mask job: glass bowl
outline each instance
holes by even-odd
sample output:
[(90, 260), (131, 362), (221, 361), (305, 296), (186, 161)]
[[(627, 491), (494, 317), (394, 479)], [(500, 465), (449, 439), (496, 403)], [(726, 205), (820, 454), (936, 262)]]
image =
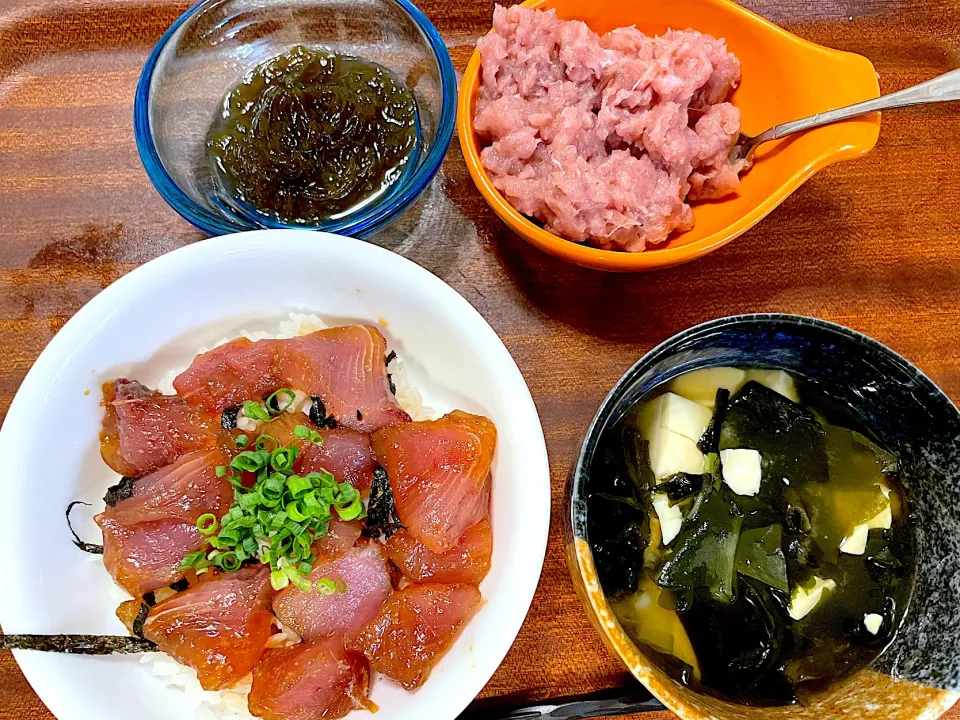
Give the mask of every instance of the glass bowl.
[(268, 227), (292, 227), (264, 216), (241, 214), (219, 198), (206, 156), (205, 137), (226, 96), (254, 66), (299, 44), (326, 49), (371, 60), (387, 68), (413, 91), (418, 105), (419, 125), (418, 142), (407, 171), (379, 200), (343, 218), (295, 227), (366, 237), (389, 224), (417, 199), (437, 172), (452, 136), (456, 112), (456, 80), (450, 56), (441, 37), (425, 15), (407, 0), (204, 0), (182, 15), (162, 37), (148, 59), (139, 80), (134, 105), (134, 126), (139, 155), (152, 182), (164, 199), (188, 221), (211, 235)]

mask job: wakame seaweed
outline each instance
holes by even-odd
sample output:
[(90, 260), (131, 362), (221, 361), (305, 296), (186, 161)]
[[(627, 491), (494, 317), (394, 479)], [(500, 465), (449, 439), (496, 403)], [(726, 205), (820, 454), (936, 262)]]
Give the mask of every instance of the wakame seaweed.
[(106, 505), (112, 507), (119, 502), (130, 498), (133, 493), (133, 487), (137, 478), (128, 477), (124, 476), (119, 483), (109, 487), (103, 499)]
[(398, 516), (388, 475), (384, 467), (378, 466), (374, 468), (370, 493), (367, 510), (367, 519), (366, 524), (362, 532), (366, 537), (389, 539), (394, 532), (405, 527)]
[(73, 501), (66, 507), (65, 515), (68, 528), (73, 537), (73, 543), (82, 551), (92, 554), (103, 554), (104, 549), (102, 544), (98, 544), (88, 543), (81, 540), (73, 528), (70, 516), (72, 509), (77, 505), (81, 505), (90, 506), (90, 504), (82, 501)]
[(128, 636), (68, 634), (50, 635), (23, 634), (0, 634), (0, 649), (11, 650), (30, 650), (71, 654), (95, 655), (144, 653), (157, 651), (156, 643), (137, 637)]
[(730, 391), (725, 388), (718, 388), (715, 398), (714, 412), (706, 430), (698, 442), (698, 448), (703, 454), (719, 453), (720, 434), (730, 397)]
[(311, 396), (311, 403), (308, 416), (312, 423), (320, 428), (324, 428), (333, 429), (337, 427), (336, 421), (332, 416), (328, 416), (325, 405), (320, 397), (316, 396)]

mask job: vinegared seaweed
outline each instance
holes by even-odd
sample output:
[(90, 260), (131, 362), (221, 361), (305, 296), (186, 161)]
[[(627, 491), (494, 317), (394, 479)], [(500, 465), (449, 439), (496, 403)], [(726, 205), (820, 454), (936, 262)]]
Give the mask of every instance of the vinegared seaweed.
[(228, 94), (206, 140), (211, 167), (224, 200), (247, 212), (249, 207), (286, 224), (311, 224), (327, 218), (343, 218), (384, 192), (402, 176), (416, 147), (418, 130), (417, 104), (412, 91), (379, 64), (347, 55), (297, 46), (262, 63), (245, 75), (240, 85)]
[(66, 507), (65, 515), (68, 528), (73, 537), (73, 543), (82, 551), (92, 554), (103, 554), (104, 549), (102, 544), (98, 544), (88, 543), (81, 540), (73, 528), (70, 516), (72, 509), (77, 505), (81, 505), (90, 506), (90, 504), (82, 501), (73, 501)]
[(156, 644), (143, 638), (128, 636), (68, 634), (50, 635), (26, 634), (0, 634), (0, 649), (11, 650), (31, 650), (35, 651), (90, 655), (129, 654), (152, 652), (157, 650)]
[(109, 487), (103, 499), (106, 505), (111, 507), (116, 505), (120, 501), (128, 499), (132, 496), (134, 483), (136, 482), (136, 478), (128, 477), (124, 476), (119, 483)]
[(390, 539), (393, 533), (405, 527), (398, 516), (388, 475), (384, 467), (378, 466), (373, 469), (371, 488), (367, 509), (367, 522), (362, 532), (366, 537)]

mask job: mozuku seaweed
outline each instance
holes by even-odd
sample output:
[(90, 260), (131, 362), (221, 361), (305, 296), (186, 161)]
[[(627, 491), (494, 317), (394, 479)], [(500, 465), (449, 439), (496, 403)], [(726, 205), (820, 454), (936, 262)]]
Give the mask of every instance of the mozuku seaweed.
[(384, 467), (378, 466), (374, 469), (367, 511), (367, 521), (362, 533), (368, 537), (389, 539), (394, 532), (405, 527), (398, 516), (388, 475)]
[(0, 634), (0, 649), (11, 650), (29, 650), (88, 655), (131, 654), (157, 651), (157, 646), (153, 642), (139, 637), (110, 635), (59, 634), (53, 635), (23, 634)]
[(113, 507), (119, 502), (130, 498), (133, 493), (133, 488), (136, 478), (128, 477), (124, 476), (119, 483), (109, 487), (103, 499), (107, 506)]
[(82, 501), (74, 501), (68, 504), (65, 513), (68, 528), (73, 537), (73, 543), (82, 551), (92, 554), (103, 554), (104, 550), (103, 545), (99, 544), (88, 543), (81, 540), (73, 528), (71, 523), (70, 514), (73, 508), (77, 505), (81, 505), (90, 506), (90, 504)]

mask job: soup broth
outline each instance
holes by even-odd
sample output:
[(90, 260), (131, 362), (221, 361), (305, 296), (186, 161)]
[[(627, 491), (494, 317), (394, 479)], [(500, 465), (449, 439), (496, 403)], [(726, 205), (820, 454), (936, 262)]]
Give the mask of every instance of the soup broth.
[(914, 546), (894, 455), (879, 445), (849, 410), (781, 371), (714, 367), (682, 375), (641, 400), (601, 435), (588, 483), (588, 533), (601, 583), (624, 630), (674, 678), (695, 689), (745, 704), (770, 705), (795, 703), (808, 693), (870, 664), (893, 639), (910, 599), (914, 573)]

